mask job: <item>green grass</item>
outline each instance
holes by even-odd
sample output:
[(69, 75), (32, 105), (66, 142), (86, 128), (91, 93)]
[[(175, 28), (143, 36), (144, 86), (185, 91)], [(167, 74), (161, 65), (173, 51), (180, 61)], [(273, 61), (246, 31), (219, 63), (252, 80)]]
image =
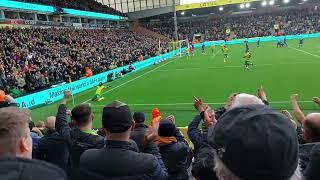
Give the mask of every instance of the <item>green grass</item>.
[[(185, 57), (179, 58), (175, 58), (158, 65), (150, 67), (122, 78), (111, 83), (111, 88), (104, 94), (105, 100), (98, 102), (91, 102), (95, 116), (94, 127), (101, 127), (101, 114), (103, 106), (109, 103), (113, 100), (119, 100), (129, 104), (132, 111), (142, 111), (146, 113), (148, 120), (150, 117), (152, 108), (158, 107), (164, 117), (171, 114), (175, 115), (177, 126), (186, 126), (191, 120), (196, 113), (193, 108), (192, 103), (193, 101), (192, 96), (196, 96), (209, 103), (215, 103), (211, 105), (216, 108), (221, 107), (230, 93), (235, 92), (243, 92), (255, 94), (259, 86), (263, 84), (270, 102), (274, 109), (278, 110), (285, 109), (291, 109), (289, 102), (289, 96), (294, 93), (298, 93), (300, 101), (311, 101), (312, 96), (320, 96), (319, 70), (320, 64), (320, 39), (306, 39), (303, 48), (297, 50), (298, 40), (288, 42), (289, 48), (275, 48), (275, 42), (261, 43), (261, 48), (256, 48), (256, 44), (250, 44), (252, 59), (255, 66), (248, 71), (244, 69), (244, 45), (229, 45), (230, 55), (228, 62), (224, 64), (222, 55), (220, 52), (220, 47), (216, 47), (217, 54), (214, 58), (208, 46), (205, 55), (201, 54), (199, 49), (196, 50), (195, 56), (188, 59)], [(47, 106), (32, 110), (32, 116), (34, 121), (45, 120), (47, 116), (55, 115), (57, 109), (58, 103), (54, 103)], [(77, 104), (87, 101), (93, 97), (96, 88), (94, 88), (74, 96), (76, 105)], [(306, 112), (319, 110), (320, 108), (315, 105), (311, 102), (300, 103)], [(69, 100), (68, 107), (72, 109), (72, 100)]]

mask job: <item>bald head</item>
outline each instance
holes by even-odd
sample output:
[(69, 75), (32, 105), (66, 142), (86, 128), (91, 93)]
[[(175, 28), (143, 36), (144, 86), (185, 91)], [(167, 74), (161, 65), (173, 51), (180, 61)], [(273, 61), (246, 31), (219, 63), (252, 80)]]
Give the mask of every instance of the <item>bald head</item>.
[(236, 95), (232, 103), (231, 104), (230, 109), (231, 109), (242, 106), (256, 104), (262, 105), (264, 104), (262, 100), (257, 97), (253, 95), (242, 93), (237, 95)]
[(47, 118), (47, 122), (46, 127), (50, 129), (55, 129), (55, 127), (56, 117), (54, 116), (50, 116)]
[(304, 130), (304, 136), (305, 140), (309, 143), (318, 142), (320, 142), (320, 113), (309, 113), (305, 118), (303, 126)]

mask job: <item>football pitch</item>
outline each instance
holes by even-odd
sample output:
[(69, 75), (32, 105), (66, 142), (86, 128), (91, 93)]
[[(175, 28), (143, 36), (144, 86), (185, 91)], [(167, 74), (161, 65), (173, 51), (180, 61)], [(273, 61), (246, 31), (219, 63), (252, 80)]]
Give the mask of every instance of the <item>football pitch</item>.
[[(261, 42), (259, 49), (254, 42), (249, 44), (254, 66), (250, 67), (250, 70), (246, 70), (244, 66), (244, 57), (245, 44), (233, 45), (228, 45), (229, 51), (229, 57), (226, 63), (223, 62), (223, 57), (220, 47), (216, 46), (214, 55), (208, 46), (205, 54), (201, 54), (200, 49), (196, 49), (195, 55), (189, 58), (185, 57), (177, 57), (126, 76), (110, 83), (111, 87), (104, 91), (104, 100), (97, 102), (90, 102), (95, 92), (95, 88), (86, 91), (73, 96), (75, 104), (86, 103), (91, 103), (95, 116), (94, 125), (95, 129), (101, 127), (101, 115), (103, 107), (114, 100), (119, 100), (128, 104), (132, 112), (137, 111), (143, 111), (146, 115), (148, 122), (151, 115), (151, 110), (156, 107), (159, 109), (163, 118), (171, 114), (175, 115), (175, 121), (178, 126), (186, 126), (197, 113), (193, 107), (193, 96), (200, 98), (205, 102), (216, 108), (222, 107), (229, 94), (245, 92), (245, 93), (256, 94), (258, 87), (263, 86), (266, 92), (272, 107), (276, 110), (291, 109), (290, 102), (290, 95), (295, 93), (299, 94), (299, 99), (302, 109), (308, 112), (320, 110), (320, 108), (311, 101), (312, 96), (320, 96), (320, 39), (305, 39), (304, 44), (302, 48), (298, 48), (298, 40), (294, 40), (288, 41), (288, 47), (280, 48), (276, 48), (276, 42)], [(46, 120), (46, 117), (55, 115), (59, 102), (32, 110), (33, 121)], [(69, 110), (73, 107), (71, 98), (67, 103)]]

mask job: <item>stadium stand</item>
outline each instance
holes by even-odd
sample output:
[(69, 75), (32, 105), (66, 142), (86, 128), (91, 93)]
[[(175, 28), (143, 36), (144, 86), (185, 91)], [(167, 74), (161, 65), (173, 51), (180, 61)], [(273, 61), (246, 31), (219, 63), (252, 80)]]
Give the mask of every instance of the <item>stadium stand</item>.
[(69, 8), (87, 11), (90, 11), (104, 13), (121, 15), (125, 15), (124, 14), (99, 2), (92, 0), (47, 0), (17, 0), (17, 1), (33, 3), (38, 4), (48, 5), (53, 6), (65, 8)]
[[(7, 90), (23, 92), (32, 92), (43, 89), (60, 82), (69, 82), (70, 77), (72, 81), (80, 79), (85, 73), (85, 67), (90, 67), (94, 75), (95, 74), (117, 67), (129, 64), (137, 61), (141, 53), (145, 58), (156, 56), (159, 52), (159, 39), (153, 36), (143, 35), (143, 33), (137, 33), (133, 31), (125, 30), (85, 30), (63, 29), (50, 28), (48, 29), (33, 29), (0, 29), (1, 53), (1, 58), (0, 73), (3, 86)], [(161, 51), (167, 52), (166, 46), (167, 42), (163, 40)]]
[[(178, 27), (179, 39), (185, 39), (187, 38), (192, 39), (193, 35), (199, 33), (204, 34), (204, 40), (223, 40), (227, 37), (225, 32), (227, 27), (231, 30), (230, 39), (239, 38), (245, 38), (275, 35), (274, 25), (279, 24), (281, 30), (280, 34), (286, 35), (319, 32), (320, 26), (318, 19), (320, 11), (313, 8), (307, 8), (301, 9), (296, 8), (296, 9), (285, 10), (269, 13), (263, 13), (236, 15), (219, 15), (206, 17), (202, 17), (184, 20), (182, 19), (179, 23)], [(170, 21), (145, 23), (145, 27), (166, 36), (170, 38), (174, 38), (174, 29), (173, 22), (169, 20)]]

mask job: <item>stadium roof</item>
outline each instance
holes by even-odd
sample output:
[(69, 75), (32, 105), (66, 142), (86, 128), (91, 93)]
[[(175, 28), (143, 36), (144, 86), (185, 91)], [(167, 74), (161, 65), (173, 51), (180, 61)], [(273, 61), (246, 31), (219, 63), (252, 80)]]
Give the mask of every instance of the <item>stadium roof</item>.
[(180, 3), (180, 5), (177, 5), (176, 8), (177, 11), (184, 10), (201, 8), (205, 8), (210, 7), (227, 5), (232, 4), (238, 4), (252, 2), (259, 1), (261, 0), (216, 0), (212, 1), (204, 0), (197, 0), (199, 1), (193, 0), (181, 0)]
[[(54, 7), (50, 6), (35, 4), (20, 2), (8, 0), (0, 0), (0, 8), (13, 9), (21, 10), (32, 11), (47, 13), (51, 13), (55, 12)], [(76, 10), (67, 8), (63, 8), (63, 11), (68, 14), (78, 16), (87, 17), (104, 19), (115, 20), (120, 20), (121, 18), (120, 16), (116, 15), (107, 14), (101, 13), (92, 12), (88, 11)]]

